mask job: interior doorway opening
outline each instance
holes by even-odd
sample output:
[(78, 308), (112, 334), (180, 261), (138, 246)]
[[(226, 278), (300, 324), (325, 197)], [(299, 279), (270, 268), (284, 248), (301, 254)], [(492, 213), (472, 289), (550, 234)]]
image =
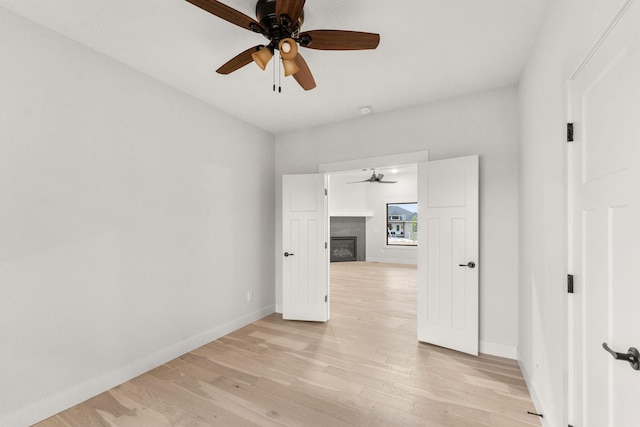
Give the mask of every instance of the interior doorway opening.
[[(417, 164), (406, 164), (328, 173), (329, 251), (331, 262), (354, 261), (417, 265)], [(345, 238), (356, 239), (350, 248), (345, 247)], [(370, 179), (373, 175), (378, 179)]]
[[(418, 340), (477, 355), (479, 344), (479, 276), (478, 272), (479, 232), (479, 155), (417, 163), (415, 187), (418, 203), (426, 208), (420, 223), (424, 229), (422, 243), (412, 255), (417, 261), (418, 278), (417, 307)], [(328, 188), (336, 196), (335, 187), (329, 185), (329, 173), (345, 169), (323, 170), (321, 166), (319, 174), (283, 175), (283, 245), (285, 249), (283, 260), (283, 318), (287, 320), (304, 320), (326, 322), (330, 316), (329, 212)], [(382, 189), (387, 184), (396, 185), (398, 181), (386, 182), (381, 173), (374, 170), (368, 179), (344, 182), (347, 185), (370, 183), (369, 189)], [(373, 231), (387, 235), (386, 217), (384, 221), (373, 222), (373, 227), (367, 229), (368, 235)], [(361, 204), (355, 211), (384, 208), (388, 203)], [(371, 245), (367, 243), (367, 260), (372, 262)], [(387, 244), (381, 248), (385, 253), (391, 249)], [(351, 202), (355, 198), (350, 195), (345, 198)], [(366, 242), (377, 241), (375, 237)], [(377, 217), (375, 213), (367, 216)]]
[[(408, 329), (416, 337), (417, 325), (417, 241), (411, 238), (417, 236), (417, 164), (407, 164), (327, 173), (329, 225), (329, 292), (332, 304), (341, 310), (354, 310), (353, 316), (368, 316), (367, 307), (378, 299), (386, 300), (388, 310), (403, 309), (404, 329)], [(384, 281), (376, 281), (370, 274), (381, 275), (388, 278)], [(403, 241), (411, 239), (408, 244), (398, 244), (399, 239)], [(389, 224), (393, 225), (393, 234), (389, 229)], [(389, 206), (394, 207), (389, 215)]]

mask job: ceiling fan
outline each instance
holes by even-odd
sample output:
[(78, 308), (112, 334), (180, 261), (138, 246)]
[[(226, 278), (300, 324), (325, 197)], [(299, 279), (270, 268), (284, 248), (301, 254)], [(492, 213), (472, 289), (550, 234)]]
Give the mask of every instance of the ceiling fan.
[(348, 182), (348, 184), (359, 183), (367, 182), (374, 183), (382, 183), (386, 184), (387, 183), (391, 184), (393, 183), (397, 183), (397, 181), (385, 181), (383, 180), (384, 174), (376, 174), (375, 170), (373, 170), (372, 176), (369, 178), (365, 180), (352, 182)]
[(277, 49), (280, 53), (285, 76), (292, 75), (304, 90), (310, 90), (316, 87), (316, 83), (306, 62), (298, 52), (298, 46), (320, 50), (355, 50), (376, 49), (380, 40), (379, 34), (340, 30), (315, 30), (300, 32), (304, 19), (305, 0), (258, 0), (256, 7), (256, 20), (216, 0), (186, 0), (190, 3), (226, 21), (264, 36), (269, 40), (268, 44), (251, 47), (230, 60), (216, 71), (221, 74), (229, 74), (243, 67), (251, 62), (255, 62), (263, 71)]

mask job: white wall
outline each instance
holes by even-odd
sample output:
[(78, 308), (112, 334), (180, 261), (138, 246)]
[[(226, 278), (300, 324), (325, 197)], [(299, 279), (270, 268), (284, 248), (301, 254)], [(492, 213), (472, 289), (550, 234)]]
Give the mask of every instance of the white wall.
[[(273, 254), (274, 180), (274, 149), (273, 137), (88, 49), (0, 8), (0, 265), (0, 360), (3, 368), (0, 383), (0, 426), (27, 426), (275, 310)], [(242, 233), (228, 233), (229, 219), (243, 221)], [(246, 303), (246, 292), (253, 289), (254, 301)]]
[(567, 272), (566, 241), (567, 236), (565, 183), (566, 127), (563, 99), (568, 78), (609, 23), (624, 0), (564, 0), (548, 2), (546, 15), (521, 80), (520, 87), (520, 155), (519, 254), (519, 340), (518, 357), (539, 410), (544, 413), (544, 424), (548, 426), (567, 425), (566, 374), (566, 276)]
[(417, 202), (417, 174), (394, 175), (386, 173), (384, 180), (399, 181), (395, 184), (366, 184), (368, 210), (373, 212), (373, 216), (367, 219), (367, 234), (366, 239), (367, 261), (407, 264), (417, 264), (417, 247), (386, 246), (387, 229), (386, 204), (397, 202)]
[(329, 176), (329, 184), (331, 192), (329, 198), (329, 213), (333, 216), (347, 216), (364, 215), (367, 211), (366, 188), (363, 184), (347, 184), (355, 180), (352, 175), (338, 174), (333, 174)]
[(481, 351), (515, 356), (517, 324), (517, 207), (518, 105), (516, 88), (509, 87), (387, 113), (374, 115), (331, 125), (276, 136), (276, 301), (278, 310), (282, 304), (281, 281), (282, 244), (281, 239), (281, 178), (283, 174), (316, 173), (320, 164), (401, 153), (429, 150), (430, 159), (435, 160), (476, 154), (480, 154), (480, 243), (481, 256), (480, 263), (480, 323)]

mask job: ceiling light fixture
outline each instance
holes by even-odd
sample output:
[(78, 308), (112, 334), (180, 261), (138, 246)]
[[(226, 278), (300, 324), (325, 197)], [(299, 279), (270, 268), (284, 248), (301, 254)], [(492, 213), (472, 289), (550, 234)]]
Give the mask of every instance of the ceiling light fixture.
[(278, 44), (278, 48), (282, 61), (284, 72), (285, 77), (291, 75), (295, 74), (300, 71), (300, 67), (296, 64), (295, 59), (298, 54), (298, 49), (297, 44), (295, 40), (291, 38), (285, 38), (280, 40)]
[(295, 74), (300, 71), (300, 69), (293, 59), (292, 60), (282, 59), (285, 77)]
[(263, 70), (265, 70), (267, 65), (273, 56), (273, 52), (271, 50), (268, 46), (263, 46), (258, 52), (252, 53), (252, 57), (254, 62)]
[(297, 45), (294, 39), (290, 38), (285, 38), (280, 40), (278, 44), (278, 48), (283, 59), (292, 60), (297, 56), (298, 50)]

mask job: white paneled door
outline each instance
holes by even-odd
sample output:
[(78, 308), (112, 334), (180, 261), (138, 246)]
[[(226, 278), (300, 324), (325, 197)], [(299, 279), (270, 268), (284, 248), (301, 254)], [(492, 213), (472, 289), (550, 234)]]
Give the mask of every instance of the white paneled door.
[(283, 245), (282, 262), (283, 292), (283, 318), (289, 320), (319, 321), (324, 322), (329, 319), (328, 293), (329, 289), (328, 270), (328, 218), (325, 175), (283, 175), (282, 195), (283, 205)]
[[(625, 358), (634, 357), (629, 348), (640, 348), (640, 282), (638, 270), (640, 258), (640, 128), (636, 125), (640, 117), (640, 1), (629, 1), (594, 50), (574, 79), (571, 106), (574, 124), (574, 142), (570, 148), (572, 161), (571, 210), (573, 214), (573, 266), (574, 282), (572, 330), (573, 339), (569, 363), (572, 374), (569, 401), (573, 403), (568, 419), (572, 425), (587, 427), (612, 427), (640, 425), (640, 373)], [(605, 350), (604, 343), (612, 349), (612, 355)]]
[(418, 201), (420, 209), (419, 221), (418, 270), (418, 340), (475, 355), (477, 355), (479, 346), (479, 273), (478, 246), (479, 228), (479, 156), (463, 157), (418, 164)]

